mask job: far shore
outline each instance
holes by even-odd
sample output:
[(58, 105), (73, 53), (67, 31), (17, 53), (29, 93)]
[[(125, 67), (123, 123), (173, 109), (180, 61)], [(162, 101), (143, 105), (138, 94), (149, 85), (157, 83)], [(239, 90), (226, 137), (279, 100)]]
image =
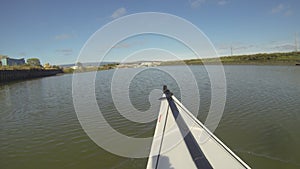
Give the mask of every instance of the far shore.
[(178, 61), (172, 61), (162, 62), (161, 66), (162, 65), (178, 65), (182, 64), (191, 65), (203, 65), (203, 64), (207, 65), (211, 64), (211, 65), (223, 63), (221, 64), (226, 65), (289, 65), (294, 66), (300, 63), (300, 52), (289, 52), (287, 53), (263, 53), (248, 55), (226, 56), (221, 57), (219, 58), (215, 58), (197, 59), (193, 59)]
[(71, 67), (63, 68), (63, 73), (76, 73), (107, 70), (119, 68), (134, 68), (149, 67), (164, 66), (187, 65), (221, 65), (219, 64), (226, 65), (262, 65), (260, 66), (268, 65), (281, 66), (279, 65), (286, 66), (291, 66), (300, 65), (300, 52), (288, 52), (286, 53), (262, 53), (247, 55), (225, 56), (218, 58), (195, 59), (184, 60), (168, 61), (141, 61), (129, 63), (121, 63), (123, 64), (118, 63), (103, 65), (98, 67), (96, 66), (86, 66), (88, 67), (81, 66), (76, 69), (72, 69)]
[(4, 66), (0, 66), (0, 71), (7, 70), (42, 70), (40, 69), (47, 70), (59, 70), (63, 73), (76, 73), (87, 72), (108, 70), (112, 69), (121, 68), (134, 68), (147, 67), (164, 66), (187, 65), (236, 65), (276, 65), (281, 66), (279, 65), (286, 66), (300, 66), (300, 52), (288, 52), (284, 53), (262, 53), (247, 55), (228, 56), (224, 56), (219, 58), (193, 59), (186, 60), (166, 61), (143, 61), (128, 63), (121, 63), (123, 64), (117, 63), (109, 64), (98, 66), (82, 66), (82, 64), (75, 69), (71, 67), (64, 67), (62, 68), (58, 67), (48, 68), (29, 66), (10, 66), (6, 67)]

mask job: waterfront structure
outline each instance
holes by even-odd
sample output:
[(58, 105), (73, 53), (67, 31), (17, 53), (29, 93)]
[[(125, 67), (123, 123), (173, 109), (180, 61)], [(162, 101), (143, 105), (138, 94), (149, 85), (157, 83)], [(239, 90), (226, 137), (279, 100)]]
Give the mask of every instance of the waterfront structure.
[(80, 67), (76, 65), (74, 66), (69, 67), (74, 70), (80, 69), (78, 68)]
[(2, 83), (19, 80), (24, 80), (28, 79), (44, 77), (48, 76), (52, 76), (56, 75), (60, 73), (63, 73), (61, 69), (25, 69), (15, 70), (9, 69), (7, 70), (1, 70), (0, 73), (0, 84)]
[(162, 63), (158, 61), (143, 61), (145, 62), (140, 62), (124, 63), (119, 63), (121, 64), (117, 65), (117, 68), (134, 68), (149, 67), (155, 67), (160, 65)]
[(18, 59), (9, 58), (8, 56), (1, 56), (0, 59), (0, 65), (3, 66), (12, 66), (19, 65), (23, 65), (25, 64), (25, 60), (24, 58)]

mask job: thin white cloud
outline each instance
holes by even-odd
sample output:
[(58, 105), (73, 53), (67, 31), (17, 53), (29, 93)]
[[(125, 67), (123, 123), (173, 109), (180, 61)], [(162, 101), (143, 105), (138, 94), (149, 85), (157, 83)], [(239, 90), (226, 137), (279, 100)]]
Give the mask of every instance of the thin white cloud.
[(73, 49), (67, 48), (65, 49), (57, 49), (56, 52), (61, 54), (65, 56), (69, 56), (72, 55), (73, 51)]
[(72, 35), (68, 34), (58, 34), (60, 35), (56, 35), (54, 38), (57, 40), (64, 40), (72, 38)]
[(293, 14), (293, 11), (292, 10), (289, 10), (285, 11), (284, 15), (287, 16), (289, 16)]
[(246, 44), (241, 42), (238, 42), (230, 44), (228, 43), (219, 44), (218, 43), (217, 48), (222, 50), (224, 49), (229, 50), (232, 48), (234, 50), (246, 50), (250, 49), (255, 48), (255, 45), (251, 44)]
[[(192, 8), (196, 8), (200, 7), (206, 3), (210, 2), (206, 0), (189, 0), (189, 3)], [(213, 3), (216, 3), (214, 4), (222, 6), (228, 4), (230, 1), (231, 0), (214, 0)]]
[(117, 49), (120, 48), (129, 48), (131, 45), (127, 43), (119, 43), (121, 44), (117, 44), (111, 48)]
[(278, 4), (278, 5), (272, 8), (271, 12), (274, 13), (278, 13), (283, 11), (286, 7), (284, 4)]
[(20, 52), (19, 55), (22, 56), (26, 56), (27, 55), (26, 52)]
[(293, 12), (290, 7), (291, 6), (287, 5), (280, 3), (282, 4), (279, 4), (276, 6), (272, 8), (271, 13), (274, 14), (283, 14), (285, 16), (289, 16), (293, 14)]
[(205, 3), (206, 0), (189, 0), (190, 5), (192, 8), (196, 8), (200, 6)]
[(135, 41), (123, 42), (117, 44), (111, 48), (117, 49), (128, 48), (129, 48), (137, 46), (140, 46), (146, 44), (146, 41), (144, 40), (139, 40)]
[(65, 49), (58, 49), (55, 51), (60, 52), (72, 52), (73, 50), (69, 48)]
[(294, 51), (296, 48), (295, 44), (289, 40), (284, 41), (280, 41), (276, 40), (276, 41), (267, 42), (256, 44), (247, 44), (239, 42), (238, 42), (231, 44), (228, 43), (216, 44), (216, 48), (219, 54), (225, 56), (230, 56), (232, 51), (233, 55), (236, 55), (248, 54), (263, 53), (282, 52), (287, 52)]
[(219, 5), (225, 5), (229, 3), (229, 1), (225, 0), (220, 0), (216, 3)]
[(263, 43), (259, 45), (259, 49), (267, 52), (287, 52), (294, 51), (295, 49), (295, 44), (290, 40), (273, 40), (275, 41), (267, 42)]
[(114, 11), (112, 15), (111, 14), (111, 18), (115, 19), (120, 17), (126, 14), (127, 12), (125, 8), (123, 7), (120, 8)]
[(293, 44), (283, 44), (275, 46), (274, 45), (273, 49), (281, 51), (291, 51), (295, 49), (295, 45)]

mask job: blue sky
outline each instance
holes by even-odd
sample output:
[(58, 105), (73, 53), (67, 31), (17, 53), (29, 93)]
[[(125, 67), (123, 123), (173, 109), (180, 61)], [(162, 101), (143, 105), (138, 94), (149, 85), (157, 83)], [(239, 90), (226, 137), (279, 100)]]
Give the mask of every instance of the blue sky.
[[(104, 0), (100, 1), (92, 0), (83, 1), (35, 0), (2, 0), (0, 7), (1, 12), (0, 17), (1, 24), (0, 31), (0, 54), (6, 55), (16, 58), (23, 57), (27, 58), (34, 57), (39, 57), (43, 63), (60, 64), (75, 63), (80, 50), (93, 33), (106, 24), (118, 18), (123, 16), (140, 12), (158, 12), (169, 13), (183, 18), (191, 22), (204, 32), (214, 45), (220, 55), (230, 55), (230, 46), (232, 46), (234, 54), (256, 53), (259, 52), (291, 51), (295, 49), (295, 32), (300, 33), (300, 0), (189, 0), (175, 0), (151, 1), (133, 0), (109, 1)], [(127, 48), (131, 50), (135, 47), (131, 44), (144, 45), (141, 43), (129, 43), (132, 45), (122, 48), (122, 44), (115, 49), (126, 53)], [(159, 38), (150, 38), (151, 42), (145, 47), (151, 47)], [(130, 41), (138, 41), (138, 38)]]

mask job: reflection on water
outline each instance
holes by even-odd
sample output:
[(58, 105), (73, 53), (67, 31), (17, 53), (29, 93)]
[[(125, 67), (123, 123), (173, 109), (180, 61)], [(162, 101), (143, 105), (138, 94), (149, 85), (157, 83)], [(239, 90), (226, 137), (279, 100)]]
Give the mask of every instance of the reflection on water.
[[(0, 90), (0, 158), (1, 168), (114, 168), (145, 168), (148, 159), (130, 159), (116, 156), (103, 150), (90, 140), (81, 128), (74, 111), (72, 99), (72, 75), (64, 75), (1, 85)], [(300, 96), (300, 67), (272, 66), (225, 66), (227, 82), (227, 100), (224, 115), (215, 133), (223, 141), (246, 162), (254, 168), (300, 168), (300, 135), (298, 130), (300, 126)], [(99, 106), (108, 122), (118, 131), (129, 136), (138, 137), (148, 137), (153, 134), (155, 121), (146, 124), (131, 122), (123, 117), (117, 112), (110, 93), (110, 83), (114, 70), (97, 72), (96, 87), (96, 95)], [(162, 72), (152, 69), (138, 74), (133, 80), (129, 88), (130, 101), (137, 110), (144, 111), (148, 110), (150, 106), (148, 98), (153, 89), (161, 89), (162, 84), (168, 84), (173, 93), (178, 97), (182, 94), (178, 89), (175, 79)], [(195, 73), (200, 93), (200, 107), (198, 119), (205, 121), (210, 104), (210, 81), (203, 66), (192, 66), (191, 70)], [(180, 74), (180, 66), (169, 67), (170, 70)], [(185, 104), (187, 108), (194, 109), (196, 104), (190, 101)], [(150, 111), (156, 111), (158, 108)]]

